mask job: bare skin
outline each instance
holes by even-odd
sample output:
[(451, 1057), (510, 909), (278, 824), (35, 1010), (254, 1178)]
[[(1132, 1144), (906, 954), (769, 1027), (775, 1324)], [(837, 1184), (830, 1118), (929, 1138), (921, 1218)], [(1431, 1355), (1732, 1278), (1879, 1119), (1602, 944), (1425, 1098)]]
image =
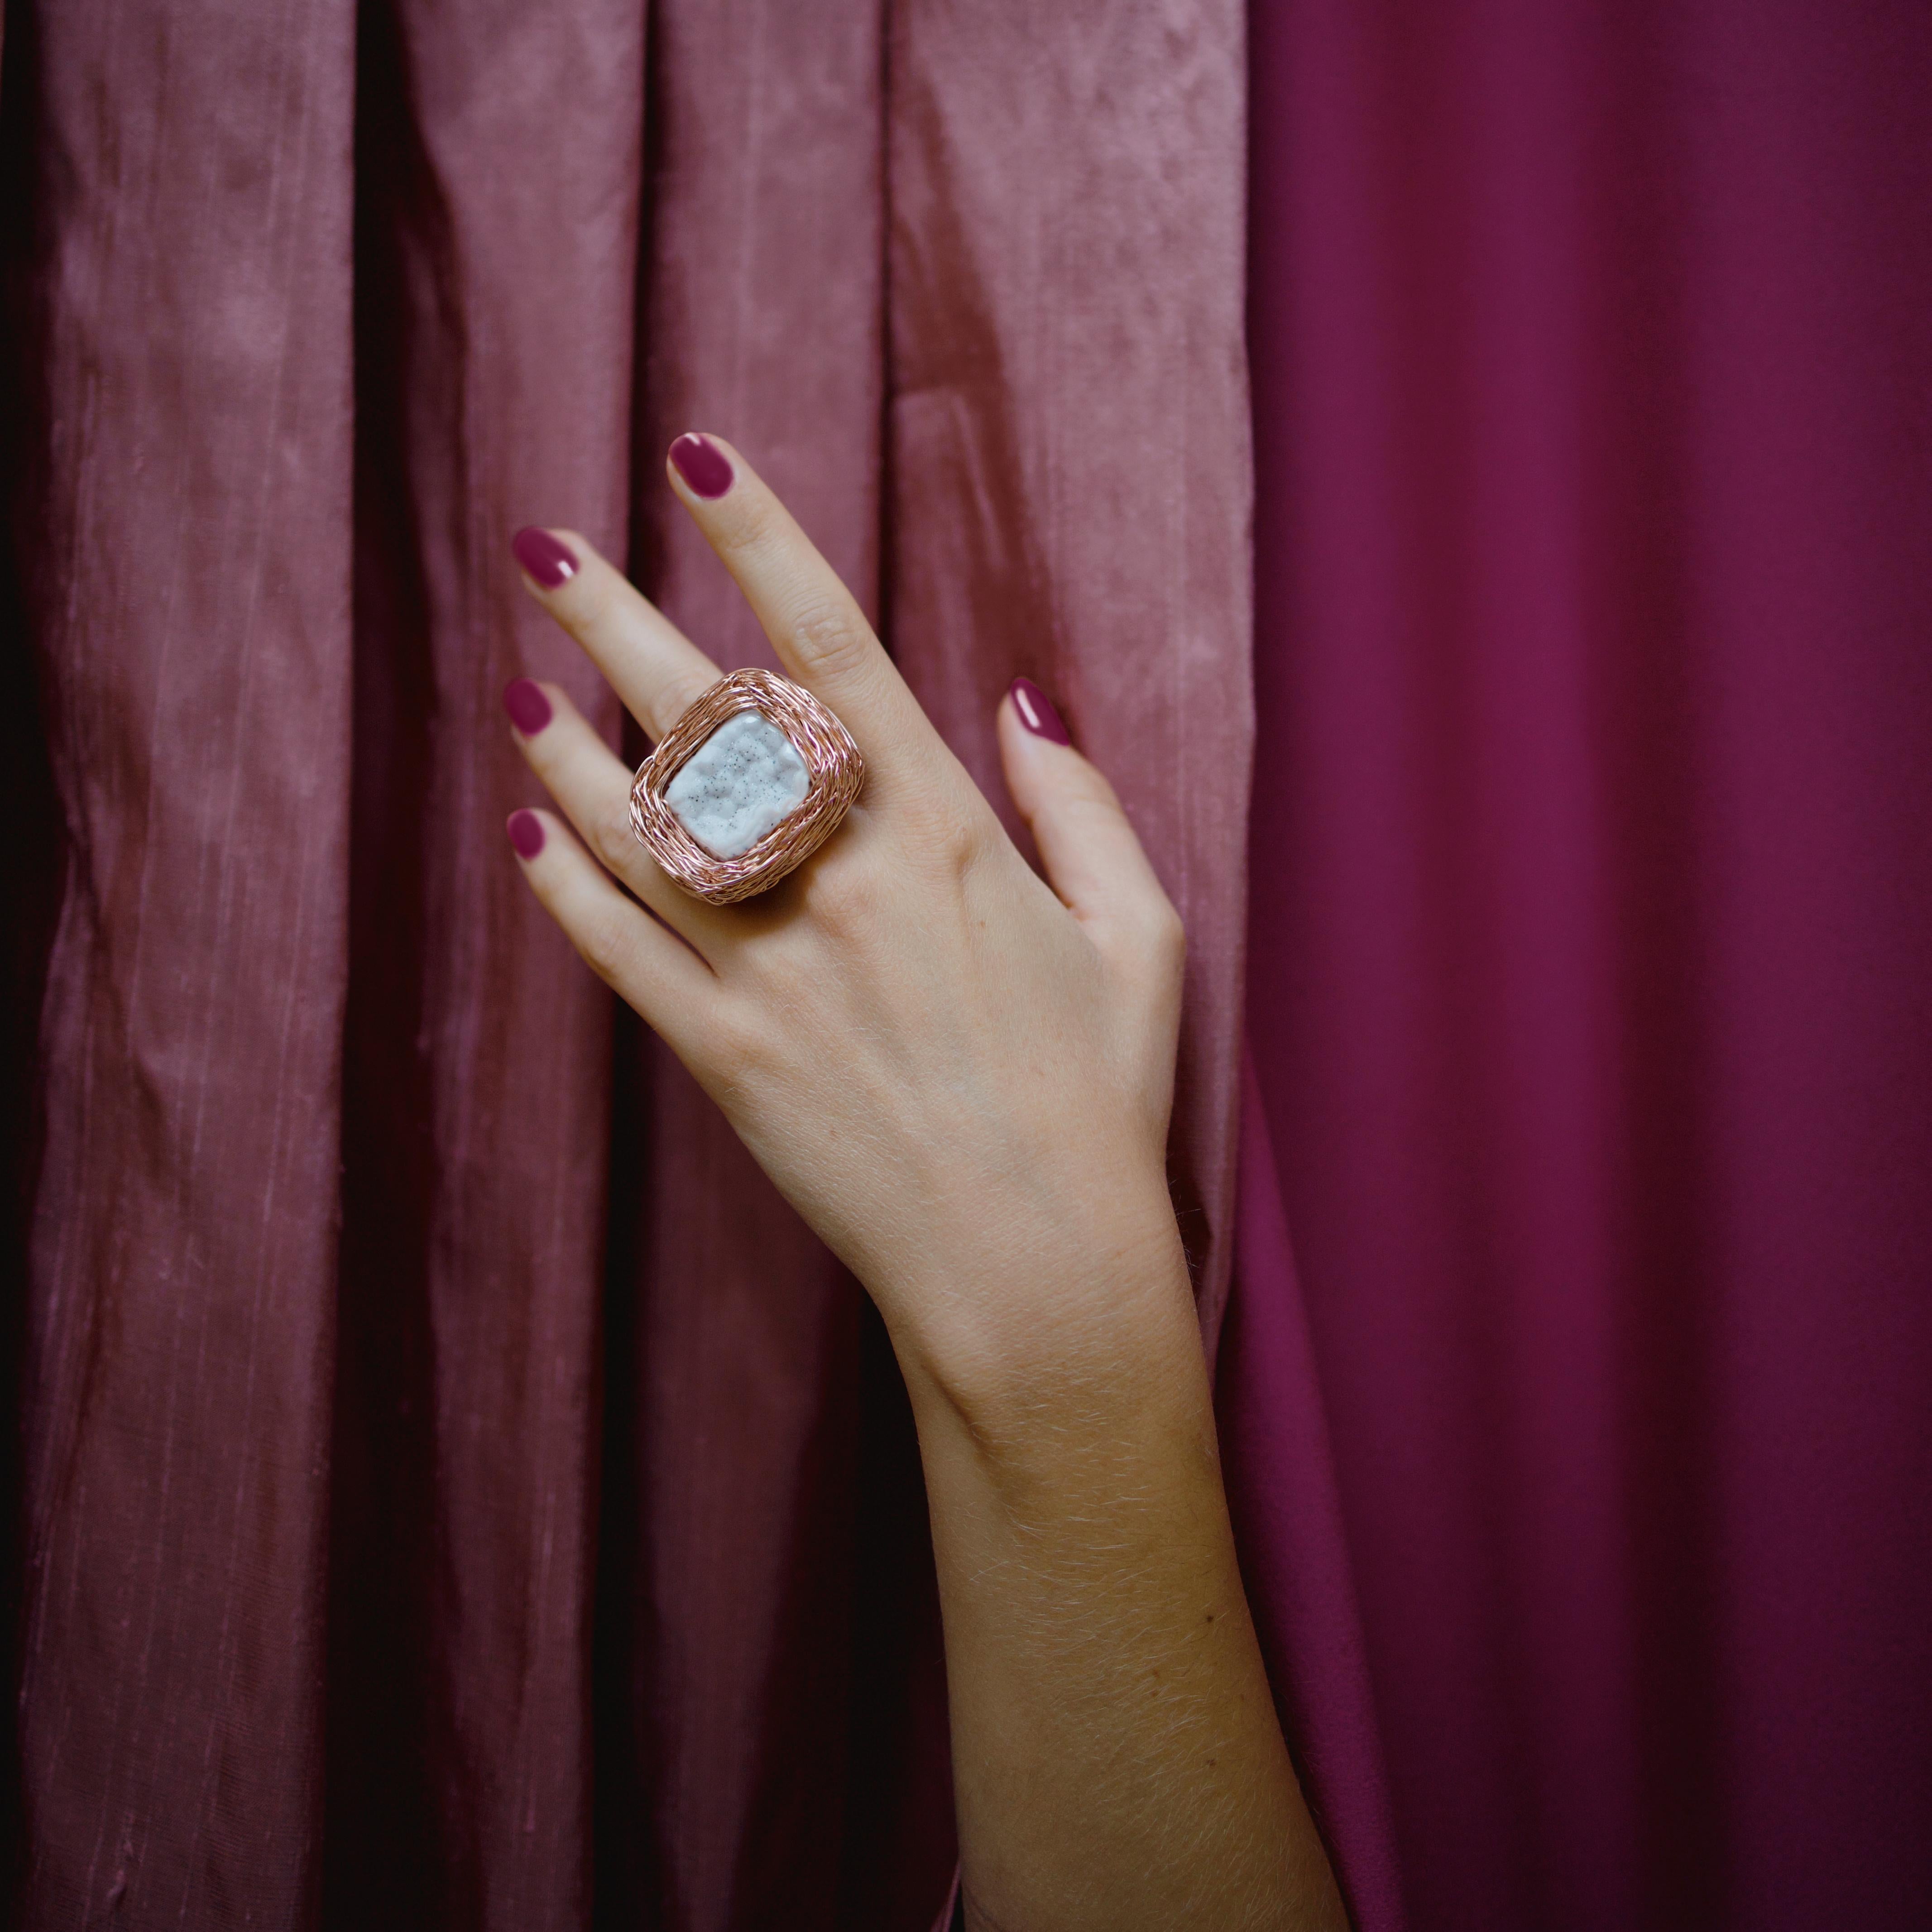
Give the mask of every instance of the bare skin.
[[(838, 579), (734, 449), (734, 481), (714, 500), (668, 477), (757, 614), (786, 670), (844, 721), (867, 760), (866, 792), (826, 848), (769, 894), (722, 910), (686, 896), (657, 869), (628, 829), (628, 772), (556, 687), (550, 722), (517, 741), (577, 835), (546, 812), (542, 849), (520, 862), (532, 887), (589, 963), (684, 1060), (784, 1194), (872, 1294), (892, 1336), (919, 1426), (941, 1591), (967, 1922), (991, 1932), (1341, 1928), (1347, 1921), (1279, 1729), (1236, 1565), (1189, 1281), (1163, 1178), (1184, 943), (1180, 926), (1107, 782), (1076, 752), (1027, 732), (1007, 699), (998, 721), (1007, 784), (1036, 842), (1050, 884), (1034, 874), (928, 722)], [(554, 590), (524, 580), (656, 738), (719, 673), (575, 532), (557, 532), (580, 568)]]

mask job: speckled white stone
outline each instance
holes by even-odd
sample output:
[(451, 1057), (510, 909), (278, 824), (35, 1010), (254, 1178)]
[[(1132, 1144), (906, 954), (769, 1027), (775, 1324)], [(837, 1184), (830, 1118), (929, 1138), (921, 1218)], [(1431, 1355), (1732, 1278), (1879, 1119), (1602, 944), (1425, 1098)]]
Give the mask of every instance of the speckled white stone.
[(809, 788), (809, 772), (799, 752), (782, 732), (759, 711), (739, 712), (718, 728), (677, 772), (663, 794), (665, 803), (697, 842), (716, 857), (729, 860), (743, 854), (802, 804)]

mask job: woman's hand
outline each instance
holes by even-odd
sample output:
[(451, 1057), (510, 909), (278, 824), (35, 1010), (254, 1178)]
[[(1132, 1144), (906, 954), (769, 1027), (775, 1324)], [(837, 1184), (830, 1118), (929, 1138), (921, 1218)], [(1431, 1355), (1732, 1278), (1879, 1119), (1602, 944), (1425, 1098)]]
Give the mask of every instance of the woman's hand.
[[(1234, 1565), (1187, 1279), (1163, 1179), (1184, 949), (1180, 926), (1111, 789), (1029, 691), (1030, 722), (1010, 694), (998, 721), (1006, 778), (1052, 880), (1036, 878), (903, 682), (849, 593), (741, 457), (710, 439), (683, 438), (673, 448), (672, 483), (754, 609), (785, 670), (842, 718), (866, 760), (865, 791), (826, 848), (766, 894), (722, 908), (687, 896), (656, 866), (629, 828), (630, 773), (556, 688), (519, 681), (506, 694), (520, 746), (583, 842), (544, 812), (515, 814), (510, 833), (532, 886), (586, 958), (685, 1060), (781, 1190), (875, 1297), (908, 1376), (925, 1456), (942, 1584), (968, 1914), (1004, 1926), (1317, 1924), (1334, 1894), (1281, 1743)], [(517, 547), (532, 587), (656, 738), (720, 674), (716, 667), (574, 533), (524, 532)]]
[[(866, 790), (826, 848), (766, 895), (722, 909), (686, 896), (657, 868), (630, 830), (630, 774), (556, 688), (544, 687), (551, 722), (518, 737), (533, 767), (583, 838), (582, 847), (552, 826), (526, 866), (532, 885), (590, 964), (674, 1046), (790, 1201), (875, 1295), (903, 1352), (945, 1362), (1040, 1342), (1040, 1325), (1066, 1312), (1044, 1289), (1090, 1273), (1091, 1258), (1170, 1228), (1163, 1167), (1182, 967), (1181, 928), (1106, 782), (1071, 748), (1028, 730), (1010, 698), (998, 719), (1008, 782), (1034, 833), (1054, 889), (1034, 874), (903, 682), (852, 598), (771, 494), (734, 454), (730, 488), (712, 500), (681, 492), (770, 635), (784, 668), (838, 714), (862, 749)], [(549, 610), (592, 655), (649, 734), (658, 737), (719, 671), (574, 533), (559, 532), (577, 568), (543, 597)], [(990, 1260), (999, 1294), (967, 1296), (962, 1262)]]

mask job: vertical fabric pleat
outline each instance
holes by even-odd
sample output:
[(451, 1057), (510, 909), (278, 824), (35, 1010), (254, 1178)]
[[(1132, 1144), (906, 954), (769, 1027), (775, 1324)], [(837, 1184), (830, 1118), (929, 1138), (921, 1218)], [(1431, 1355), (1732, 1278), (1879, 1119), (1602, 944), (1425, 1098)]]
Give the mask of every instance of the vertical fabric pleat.
[(34, 1924), (299, 1925), (313, 1919), (320, 1828), (324, 1555), (334, 1275), (350, 760), (351, 9), (340, 0), (250, 9), (64, 1), (14, 21), (7, 48), (9, 108), (32, 116), (34, 382), (41, 437), (16, 515), (65, 868), (40, 1028), (38, 1077), (45, 1132), (26, 1286), (24, 1607), (20, 1713), (26, 1920)]
[[(628, 1880), (666, 1928), (834, 1924), (844, 1833), (862, 1294), (763, 1177), (709, 1099), (655, 1042), (646, 1052), (649, 1168), (614, 1178), (634, 1269), (613, 1292), (635, 1297), (634, 1353), (612, 1371), (637, 1377), (634, 1415), (612, 1455), (630, 1457), (640, 1544), (623, 1630), (649, 1863)], [(830, 0), (674, 0), (654, 10), (651, 217), (636, 513), (640, 576), (670, 616), (724, 669), (777, 662), (746, 604), (664, 482), (662, 451), (683, 430), (712, 428), (740, 442), (863, 604), (875, 609), (878, 584), (881, 200), (879, 9)]]
[(895, 10), (891, 70), (891, 639), (902, 669), (986, 794), (1007, 811), (993, 729), (997, 703), (1016, 674), (1032, 676), (1060, 704), (1081, 746), (1109, 776), (1188, 928), (1190, 964), (1171, 1168), (1210, 1348), (1225, 1302), (1231, 1246), (1252, 707), (1249, 674), (1250, 466), (1243, 320), (1245, 121), (1244, 18), (1234, 0), (1130, 8), (1098, 3), (982, 8), (908, 0)]
[(626, 518), (644, 48), (632, 0), (446, 7), (400, 0), (364, 9), (358, 218), (356, 947), (345, 1119), (343, 1390), (338, 1404), (331, 1684), (329, 1916), (339, 1922), (560, 1928), (586, 1923), (590, 1903), (589, 1636), (598, 1454), (594, 1404), (608, 1111), (610, 1003), (503, 856), (506, 812), (538, 796), (503, 722), (498, 693), (520, 672), (556, 680), (615, 740), (618, 709), (592, 668), (524, 593), (506, 553), (509, 534), (526, 522), (570, 526), (620, 556)]
[(1401, 1932), (1406, 1920), (1383, 1758), (1357, 1591), (1345, 1532), (1323, 1394), (1279, 1186), (1270, 1131), (1251, 1061), (1244, 1066), (1234, 1276), (1217, 1364), (1216, 1406), (1230, 1510), (1253, 1619), (1305, 1798), (1326, 1843), (1354, 1924), (1362, 1932)]

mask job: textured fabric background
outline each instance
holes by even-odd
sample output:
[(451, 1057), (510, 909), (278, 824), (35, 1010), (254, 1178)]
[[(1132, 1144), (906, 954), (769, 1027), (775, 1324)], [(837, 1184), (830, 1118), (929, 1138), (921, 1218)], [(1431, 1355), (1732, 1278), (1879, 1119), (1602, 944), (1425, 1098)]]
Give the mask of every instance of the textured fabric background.
[(1932, 1914), (1932, 16), (1906, 0), (1417, 6), (1395, 0), (10, 0), (0, 50), (0, 856), (4, 1398), (0, 1627), (21, 1686), (0, 1769), (18, 1918), (39, 1927), (924, 1928), (953, 1871), (938, 1615), (910, 1426), (879, 1325), (676, 1067), (590, 980), (515, 878), (500, 825), (532, 791), (496, 702), (519, 670), (564, 680), (619, 742), (616, 710), (518, 588), (506, 540), (532, 520), (586, 530), (728, 665), (769, 652), (661, 482), (668, 437), (710, 426), (743, 442), (866, 602), (941, 728), (998, 798), (992, 710), (1013, 674), (1037, 678), (1118, 783), (1190, 927), (1192, 961), (1172, 1172), (1200, 1288), (1242, 1560), (1290, 1738), (1362, 1928), (1918, 1928)]
[(1236, 0), (1134, 8), (760, 0), (322, 0), (301, 8), (17, 2), (4, 44), (10, 866), (9, 1205), (21, 1452), (8, 1481), (22, 1688), (12, 1816), (30, 1924), (922, 1927), (946, 1895), (953, 1857), (938, 1613), (910, 1424), (877, 1321), (679, 1070), (612, 1007), (520, 886), (500, 826), (532, 793), (497, 705), (520, 670), (562, 680), (617, 740), (616, 710), (519, 588), (506, 541), (526, 521), (574, 524), (619, 556), (724, 665), (771, 661), (766, 643), (662, 481), (670, 436), (710, 426), (743, 444), (878, 619), (934, 718), (998, 796), (992, 712), (1015, 674), (1039, 679), (1115, 777), (1194, 933), (1174, 1177), (1210, 1334), (1225, 1300), (1232, 1229), (1250, 706), (1248, 412), (1243, 344), (1244, 27)]

